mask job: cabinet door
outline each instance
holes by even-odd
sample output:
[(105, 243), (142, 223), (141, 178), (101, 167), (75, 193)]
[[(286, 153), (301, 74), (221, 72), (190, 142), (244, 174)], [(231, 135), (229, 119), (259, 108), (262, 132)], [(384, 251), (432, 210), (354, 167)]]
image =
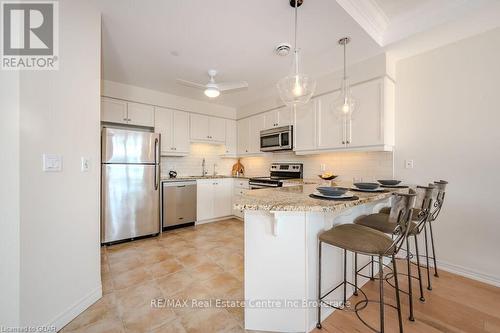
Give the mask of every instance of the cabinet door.
[(128, 123), (134, 125), (152, 127), (154, 127), (154, 107), (149, 105), (142, 104), (136, 103), (131, 103), (129, 102), (127, 106), (128, 116)]
[(167, 108), (155, 107), (155, 132), (160, 133), (161, 135), (161, 152), (164, 154), (169, 154), (173, 152), (174, 148), (172, 139), (173, 135), (173, 122), (172, 124), (173, 116), (173, 111)]
[(222, 217), (232, 215), (232, 179), (216, 179), (214, 182), (214, 217)]
[(225, 134), (226, 128), (225, 119), (213, 117), (209, 117), (209, 132), (210, 140), (213, 141), (224, 143), (225, 141)]
[(190, 136), (191, 140), (197, 140), (208, 141), (210, 140), (209, 129), (209, 117), (204, 115), (190, 114)]
[(197, 220), (200, 221), (206, 220), (214, 218), (214, 186), (212, 180), (197, 180)]
[(249, 118), (249, 145), (248, 143), (249, 149), (249, 153), (260, 153), (260, 131), (265, 129), (265, 117), (263, 113), (259, 115), (253, 116)]
[(237, 123), (237, 131), (238, 141), (237, 139), (238, 153), (240, 154), (244, 154), (249, 152), (249, 118), (244, 118), (246, 119), (238, 120)]
[(125, 124), (127, 123), (127, 102), (122, 101), (114, 99), (103, 97), (101, 100), (101, 121), (106, 122)]
[(177, 153), (189, 153), (190, 149), (189, 126), (189, 115), (187, 112), (179, 111), (173, 111), (173, 120), (172, 124), (173, 134), (173, 138), (172, 138), (174, 150)]
[(318, 129), (317, 138), (318, 148), (323, 149), (333, 149), (345, 147), (344, 129), (343, 118), (335, 111), (334, 104), (339, 95), (338, 91), (323, 96), (317, 99), (317, 131)]
[(226, 128), (225, 149), (225, 154), (230, 155), (236, 155), (237, 153), (237, 130), (236, 121), (234, 120), (226, 120), (225, 122)]
[(276, 110), (272, 110), (274, 111), (271, 111), (264, 113), (264, 127), (265, 129), (269, 129), (274, 127), (278, 127), (279, 123), (278, 118), (278, 111)]
[(382, 100), (383, 80), (377, 80), (358, 85), (351, 88), (352, 94), (356, 100), (356, 107), (352, 116), (351, 133), (348, 132), (347, 138), (350, 147), (354, 147), (378, 145), (383, 143), (382, 126), (383, 98)]
[(316, 100), (312, 100), (305, 105), (297, 105), (295, 108), (295, 120), (294, 133), (295, 137), (294, 141), (295, 151), (308, 150), (312, 150), (316, 149), (316, 143), (317, 137), (316, 124), (317, 112), (316, 108), (317, 102)]
[(288, 107), (283, 107), (275, 111), (277, 114), (277, 120), (278, 126), (285, 126), (292, 125), (293, 123), (292, 115), (292, 111), (290, 107), (286, 106)]

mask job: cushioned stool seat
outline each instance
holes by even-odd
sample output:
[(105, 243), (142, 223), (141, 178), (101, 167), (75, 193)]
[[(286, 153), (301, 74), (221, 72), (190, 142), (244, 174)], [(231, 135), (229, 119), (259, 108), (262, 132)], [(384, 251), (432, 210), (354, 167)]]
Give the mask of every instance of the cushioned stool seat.
[(393, 240), (382, 232), (360, 225), (348, 223), (350, 224), (342, 224), (320, 234), (319, 237), (320, 241), (351, 251), (371, 255), (382, 255), (392, 250), (391, 247)]
[[(412, 216), (412, 220), (417, 220), (419, 219), (419, 215), (421, 211), (422, 210), (418, 208), (414, 208), (413, 211)], [(379, 213), (386, 214), (390, 214), (391, 207), (383, 207), (379, 212)]]
[[(396, 227), (395, 223), (390, 222), (389, 218), (389, 214), (381, 213), (375, 213), (377, 214), (372, 214), (365, 216), (360, 217), (354, 221), (355, 224), (365, 226), (370, 228), (375, 229), (386, 234), (392, 234)], [(415, 227), (418, 225), (414, 222), (411, 222), (410, 227), (409, 234), (413, 234), (417, 232), (417, 230)]]

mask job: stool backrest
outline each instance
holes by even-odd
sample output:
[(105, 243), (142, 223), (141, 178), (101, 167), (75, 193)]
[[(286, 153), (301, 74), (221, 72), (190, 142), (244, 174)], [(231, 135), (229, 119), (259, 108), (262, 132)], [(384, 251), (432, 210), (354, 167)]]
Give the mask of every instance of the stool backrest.
[(435, 181), (434, 184), (437, 188), (437, 195), (436, 200), (434, 204), (434, 209), (431, 214), (430, 220), (432, 221), (436, 220), (440, 212), (443, 205), (446, 192), (446, 189), (448, 182), (443, 180), (438, 180), (440, 181)]
[(389, 216), (389, 221), (396, 224), (396, 227), (393, 232), (394, 240), (391, 246), (388, 250), (394, 250), (396, 253), (402, 245), (404, 240), (407, 236), (410, 228), (412, 217), (412, 211), (415, 206), (416, 198), (416, 191), (412, 189), (409, 189), (409, 193), (394, 193), (394, 197), (392, 203), (391, 210)]
[(427, 186), (416, 186), (416, 202), (415, 207), (420, 209), (419, 210), (417, 217), (418, 222), (421, 223), (425, 222), (429, 217), (431, 213), (433, 202), (436, 201), (437, 188), (434, 184), (430, 184)]

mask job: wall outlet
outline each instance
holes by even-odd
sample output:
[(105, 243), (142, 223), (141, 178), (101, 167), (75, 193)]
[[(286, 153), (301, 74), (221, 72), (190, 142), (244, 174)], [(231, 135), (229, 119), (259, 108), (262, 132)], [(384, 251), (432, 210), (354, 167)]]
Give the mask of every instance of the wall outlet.
[(90, 168), (90, 163), (89, 159), (85, 157), (81, 157), (81, 172), (88, 172)]
[(46, 172), (61, 172), (62, 170), (62, 155), (52, 154), (44, 154), (42, 155), (43, 163), (43, 171)]
[(321, 164), (320, 167), (320, 169), (323, 173), (326, 169), (326, 165), (325, 164)]
[(414, 161), (412, 160), (405, 160), (405, 168), (408, 169), (413, 169), (414, 165)]

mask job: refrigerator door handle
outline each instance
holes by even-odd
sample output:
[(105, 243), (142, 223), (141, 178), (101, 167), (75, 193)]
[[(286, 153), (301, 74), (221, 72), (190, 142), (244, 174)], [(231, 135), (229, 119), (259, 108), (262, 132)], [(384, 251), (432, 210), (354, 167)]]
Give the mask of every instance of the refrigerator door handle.
[(154, 173), (154, 184), (155, 190), (158, 190), (159, 185), (158, 180), (159, 182), (158, 169), (159, 171), (157, 160), (158, 162), (158, 152), (159, 154), (158, 147), (159, 141), (157, 137), (155, 140), (155, 144), (154, 163), (155, 168)]

